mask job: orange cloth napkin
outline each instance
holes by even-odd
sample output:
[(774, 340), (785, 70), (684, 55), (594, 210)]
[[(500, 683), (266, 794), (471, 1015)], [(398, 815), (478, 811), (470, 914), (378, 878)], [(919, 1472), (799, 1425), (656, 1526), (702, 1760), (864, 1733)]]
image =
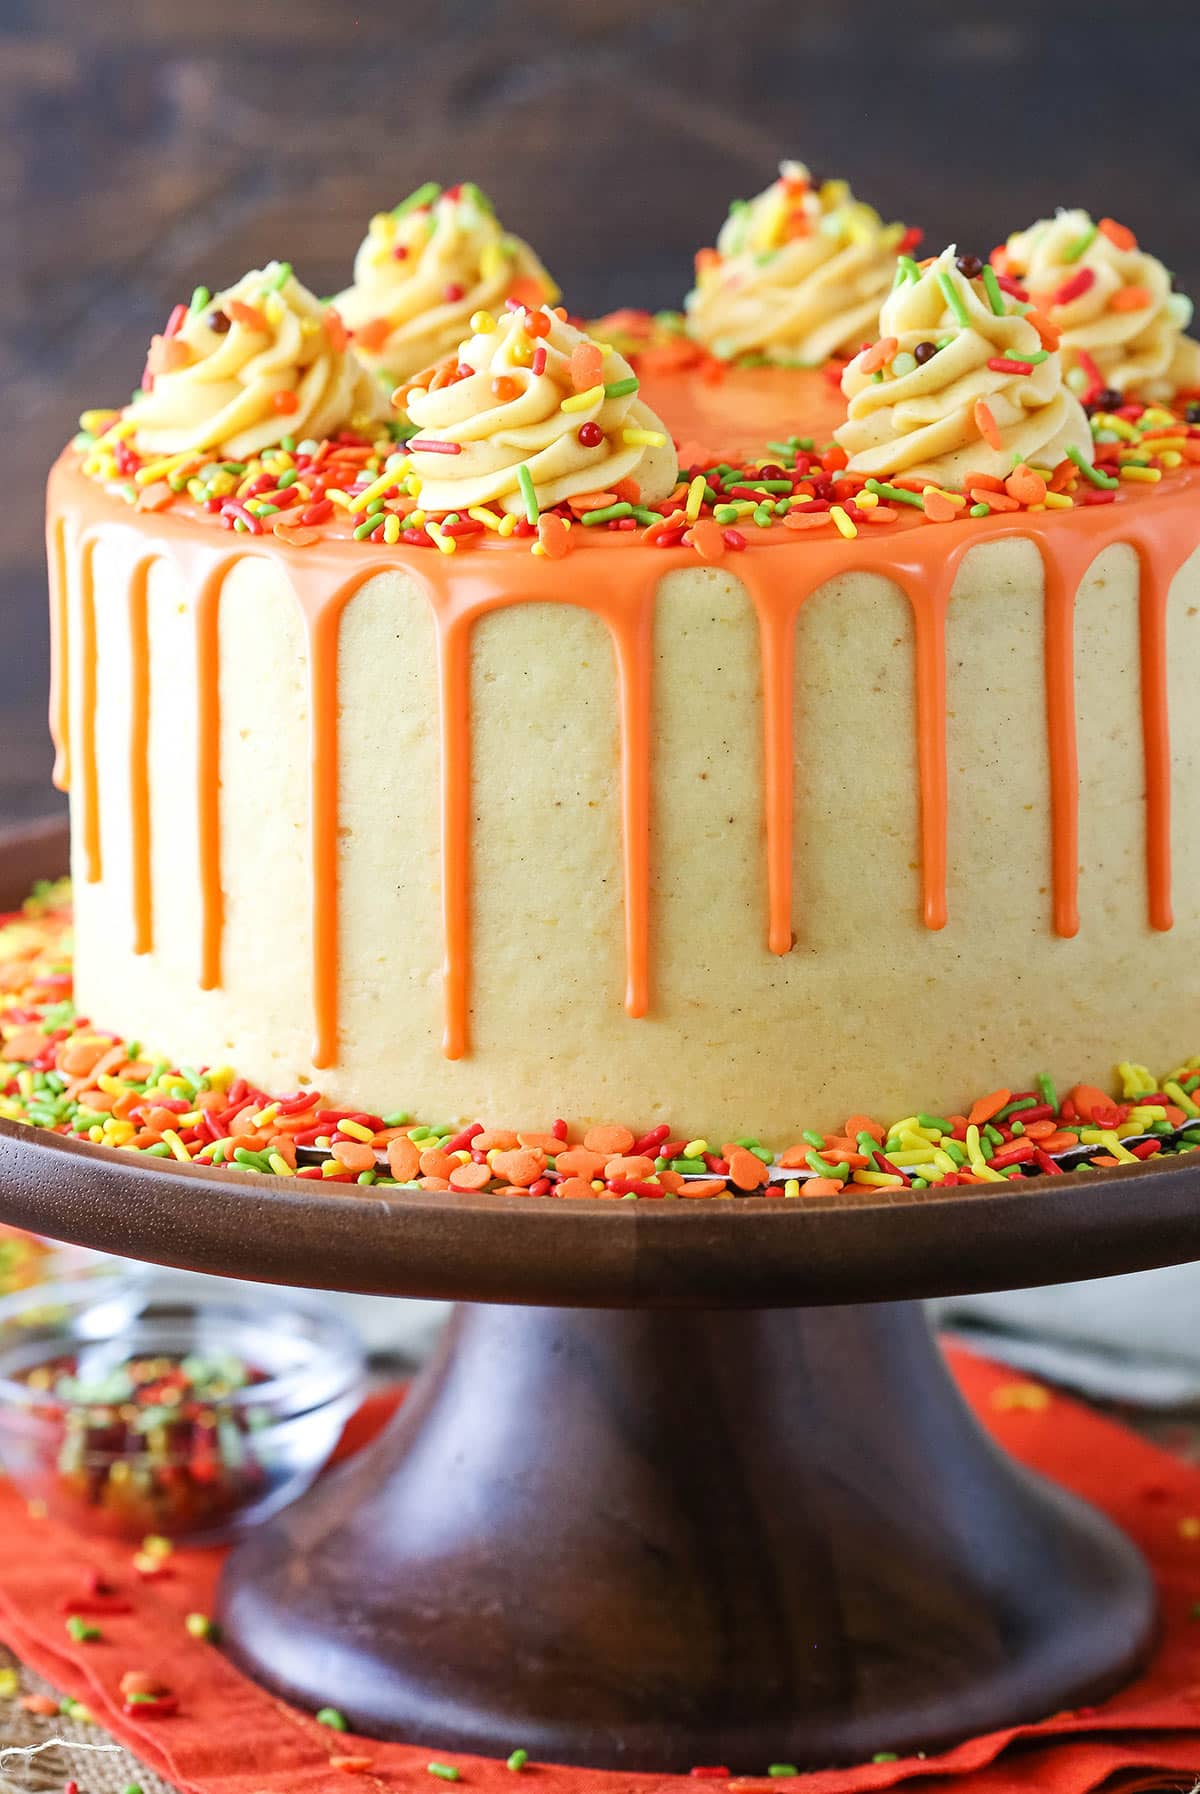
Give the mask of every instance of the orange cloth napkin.
[[(177, 1551), (167, 1576), (144, 1583), (132, 1572), (129, 1548), (79, 1537), (45, 1520), (32, 1520), (11, 1488), (0, 1488), (0, 1637), (23, 1661), (89, 1708), (101, 1725), (187, 1794), (336, 1794), (435, 1789), (427, 1768), (430, 1759), (455, 1764), (466, 1788), (488, 1794), (513, 1794), (518, 1779), (500, 1763), (422, 1747), (377, 1743), (332, 1731), (256, 1687), (211, 1646), (193, 1639), (183, 1625), (189, 1611), (211, 1612), (221, 1552)], [(1025, 1463), (1063, 1483), (1108, 1513), (1143, 1548), (1158, 1579), (1164, 1622), (1162, 1645), (1145, 1675), (1103, 1706), (971, 1740), (941, 1755), (818, 1772), (791, 1781), (739, 1778), (737, 1794), (855, 1794), (937, 1776), (939, 1794), (1086, 1794), (1104, 1784), (1145, 1785), (1150, 1772), (1184, 1788), (1200, 1767), (1200, 1621), (1191, 1614), (1200, 1597), (1200, 1469), (1190, 1467), (1067, 1399), (1014, 1379), (1012, 1372), (955, 1350), (950, 1360), (967, 1397), (997, 1439)], [(531, 1794), (673, 1794), (727, 1786), (659, 1775), (578, 1770), (531, 1764), (524, 1774)], [(101, 1619), (102, 1642), (76, 1645), (65, 1633), (64, 1606), (94, 1572), (116, 1587), (135, 1610)], [(176, 1717), (151, 1719), (125, 1717), (118, 1683), (128, 1669), (148, 1670), (179, 1697)], [(353, 1449), (383, 1423), (395, 1401), (380, 1397), (355, 1418), (345, 1444)], [(352, 1781), (330, 1759), (357, 1755), (372, 1760)]]

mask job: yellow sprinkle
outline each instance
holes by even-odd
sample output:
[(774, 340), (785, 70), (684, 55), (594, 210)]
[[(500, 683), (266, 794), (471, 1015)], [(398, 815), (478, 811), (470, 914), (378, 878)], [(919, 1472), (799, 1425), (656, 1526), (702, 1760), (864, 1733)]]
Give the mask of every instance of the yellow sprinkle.
[(110, 445), (129, 437), (137, 430), (137, 418), (133, 414), (119, 419), (109, 427), (93, 446), (98, 447)]
[(489, 334), (494, 332), (497, 328), (496, 320), (490, 312), (481, 309), (472, 314), (469, 321), (470, 330), (475, 334)]
[(188, 451), (162, 458), (144, 465), (134, 475), (135, 484), (145, 486), (188, 464), (198, 463), (198, 458), (194, 452)]
[(516, 527), (517, 519), (516, 514), (505, 514), (499, 523), (498, 534), (502, 537), (510, 537)]
[(1049, 1392), (1041, 1385), (1030, 1382), (1015, 1382), (996, 1387), (991, 1393), (991, 1402), (994, 1407), (1005, 1410), (1025, 1410), (1033, 1412), (1043, 1411), (1049, 1406), (1051, 1398)]
[[(878, 495), (867, 491), (862, 491), (855, 495), (855, 501), (858, 508), (870, 510), (876, 508), (879, 503)], [(792, 503), (794, 505), (799, 502), (812, 502), (810, 495), (793, 496)]]
[(1181, 1086), (1176, 1081), (1169, 1081), (1163, 1084), (1164, 1092), (1176, 1106), (1183, 1110), (1186, 1115), (1193, 1118), (1200, 1115), (1200, 1109), (1192, 1098), (1182, 1090)]
[(890, 1161), (902, 1167), (931, 1163), (935, 1161), (936, 1154), (933, 1145), (927, 1145), (923, 1147), (900, 1150), (889, 1150), (887, 1156)]
[(190, 1153), (177, 1132), (173, 1129), (163, 1129), (163, 1139), (169, 1146), (174, 1157), (178, 1160), (186, 1163), (190, 1162)]
[(394, 512), (389, 512), (385, 519), (383, 534), (383, 539), (386, 544), (393, 545), (398, 541), (401, 531), (401, 520), (398, 514)]
[(852, 1174), (853, 1183), (874, 1187), (903, 1187), (903, 1180), (899, 1177), (886, 1173), (869, 1171), (862, 1169), (855, 1169)]
[(856, 537), (858, 533), (857, 527), (841, 505), (835, 505), (831, 507), (829, 515), (841, 535), (848, 540)]
[(1181, 465), (1183, 458), (1180, 453), (1172, 449), (1161, 449), (1155, 444), (1155, 453), (1165, 468), (1175, 468)]
[(396, 469), (382, 474), (349, 502), (348, 508), (353, 514), (362, 510), (374, 499), (381, 496), (397, 484), (403, 469)]
[(273, 1151), (268, 1156), (268, 1162), (271, 1167), (278, 1175), (292, 1176), (296, 1173), (279, 1152)]
[(1096, 416), (1097, 425), (1105, 430), (1117, 435), (1127, 441), (1138, 442), (1140, 438), (1139, 433), (1128, 421), (1109, 413), (1101, 413)]
[(1147, 450), (1157, 455), (1161, 455), (1164, 451), (1179, 450), (1185, 446), (1187, 438), (1180, 437), (1157, 437), (1144, 442), (1142, 446)]
[(327, 488), (324, 496), (337, 506), (348, 511), (353, 510), (353, 502), (343, 489), (333, 488)]
[(424, 526), (427, 534), (442, 554), (449, 555), (457, 551), (457, 539), (444, 533), (437, 522), (430, 520)]
[(406, 521), (407, 527), (414, 528), (423, 528), (427, 520), (425, 511), (418, 508), (410, 513)]
[(484, 506), (468, 507), (468, 517), (483, 524), (487, 529), (496, 532), (500, 530), (503, 519), (488, 507)]
[[(688, 494), (685, 508), (687, 517), (690, 521), (694, 521), (698, 518), (704, 499), (707, 481), (704, 474), (697, 474), (688, 487)], [(627, 440), (629, 433), (623, 432)]]
[(965, 1143), (972, 1169), (977, 1169), (984, 1165), (985, 1161), (980, 1142), (980, 1133), (977, 1125), (972, 1124), (967, 1127)]
[(350, 1120), (343, 1120), (339, 1125), (339, 1131), (363, 1143), (370, 1143), (374, 1137), (372, 1131), (360, 1123)]
[(96, 408), (83, 411), (79, 418), (80, 429), (92, 435), (99, 435), (106, 430), (119, 414), (110, 408)]
[(1146, 410), (1141, 420), (1144, 427), (1151, 428), (1174, 424), (1178, 421), (1170, 412), (1158, 407), (1153, 407)]
[(223, 1090), (233, 1083), (237, 1075), (235, 1069), (229, 1066), (221, 1066), (212, 1069), (206, 1074), (210, 1088), (214, 1090)]
[(639, 428), (626, 428), (622, 430), (622, 439), (625, 444), (633, 446), (663, 447), (667, 439), (663, 432)]
[(539, 540), (532, 543), (530, 549), (530, 553), (535, 556), (541, 557), (545, 557), (546, 551), (543, 543)]
[(574, 413), (586, 410), (593, 406), (602, 402), (604, 398), (604, 384), (598, 384), (591, 388), (575, 394), (561, 402), (560, 409), (567, 413)]
[(342, 1168), (337, 1160), (333, 1159), (329, 1159), (322, 1163), (322, 1177), (328, 1177), (338, 1174)]
[(801, 1192), (801, 1186), (799, 1180), (795, 1178), (788, 1178), (784, 1184), (784, 1194), (785, 1198), (796, 1198), (800, 1196)]
[(687, 1158), (699, 1158), (710, 1151), (709, 1143), (703, 1137), (686, 1142), (681, 1156)]
[(1162, 477), (1161, 470), (1156, 468), (1127, 465), (1123, 465), (1120, 469), (1120, 477), (1124, 480), (1131, 480), (1149, 483), (1158, 483)]
[(1062, 508), (1073, 508), (1074, 502), (1070, 496), (1064, 493), (1047, 492), (1044, 501), (1045, 508), (1057, 509)]

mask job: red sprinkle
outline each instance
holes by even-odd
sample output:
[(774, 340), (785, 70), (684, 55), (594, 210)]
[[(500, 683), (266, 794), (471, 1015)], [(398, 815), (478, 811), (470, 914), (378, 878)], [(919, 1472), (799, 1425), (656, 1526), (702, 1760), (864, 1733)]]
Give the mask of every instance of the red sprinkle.
[(408, 450), (414, 452), (427, 452), (451, 455), (457, 455), (463, 452), (460, 443), (428, 439), (411, 438), (406, 445)]
[(1056, 306), (1063, 306), (1082, 296), (1095, 284), (1096, 274), (1090, 267), (1081, 267), (1059, 287), (1051, 297), (1051, 305)]
[(987, 366), (990, 370), (1006, 374), (1032, 374), (1034, 364), (1018, 359), (1002, 357), (993, 357), (987, 361)]

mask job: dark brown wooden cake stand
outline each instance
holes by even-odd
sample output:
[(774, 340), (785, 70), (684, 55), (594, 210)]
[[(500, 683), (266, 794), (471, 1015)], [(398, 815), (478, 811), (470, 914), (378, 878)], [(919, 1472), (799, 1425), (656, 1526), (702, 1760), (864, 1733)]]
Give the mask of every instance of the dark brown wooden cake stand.
[(1130, 1543), (1087, 1506), (1020, 1468), (987, 1439), (954, 1389), (914, 1300), (919, 1296), (1098, 1276), (1200, 1257), (1200, 1159), (969, 1193), (690, 1203), (563, 1202), (415, 1193), (325, 1195), (291, 1184), (150, 1161), (0, 1123), (0, 1218), (65, 1240), (190, 1269), (331, 1289), (456, 1298), (461, 1304), (439, 1351), (384, 1437), (234, 1551), (224, 1575), (222, 1620), (231, 1653), (263, 1682), (307, 1706), (337, 1705), (361, 1732), (499, 1755), (521, 1745), (536, 1759), (664, 1771), (711, 1763), (759, 1773), (774, 1761), (809, 1766), (942, 1746), (963, 1736), (1102, 1698), (1136, 1670), (1153, 1639), (1156, 1612), (1147, 1571)]

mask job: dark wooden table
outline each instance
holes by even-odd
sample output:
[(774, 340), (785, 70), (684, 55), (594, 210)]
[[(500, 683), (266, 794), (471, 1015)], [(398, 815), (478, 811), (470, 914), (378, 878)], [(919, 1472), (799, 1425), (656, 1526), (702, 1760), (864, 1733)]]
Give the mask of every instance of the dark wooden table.
[(676, 305), (688, 285), (692, 250), (712, 238), (730, 198), (761, 188), (784, 153), (846, 176), (888, 215), (926, 226), (931, 243), (980, 248), (1063, 202), (1126, 218), (1187, 282), (1200, 289), (1194, 199), (1200, 156), (1193, 124), (1200, 11), (1193, 0), (1162, 0), (1152, 9), (1009, 0), (1005, 8), (948, 9), (938, 0), (783, 9), (769, 0), (606, 0), (456, 0), (440, 8), (401, 3), (359, 10), (345, 0), (165, 0), (0, 0), (0, 395), (7, 434), (0, 527), (0, 816), (31, 815), (51, 801), (42, 713), (46, 660), (40, 515), (43, 473), (84, 405), (120, 401), (138, 377), (148, 336), (198, 281), (218, 287), (273, 254), (288, 257), (319, 293), (342, 286), (367, 217), (427, 178), (480, 178), (508, 223), (534, 241), (582, 312), (626, 302)]

